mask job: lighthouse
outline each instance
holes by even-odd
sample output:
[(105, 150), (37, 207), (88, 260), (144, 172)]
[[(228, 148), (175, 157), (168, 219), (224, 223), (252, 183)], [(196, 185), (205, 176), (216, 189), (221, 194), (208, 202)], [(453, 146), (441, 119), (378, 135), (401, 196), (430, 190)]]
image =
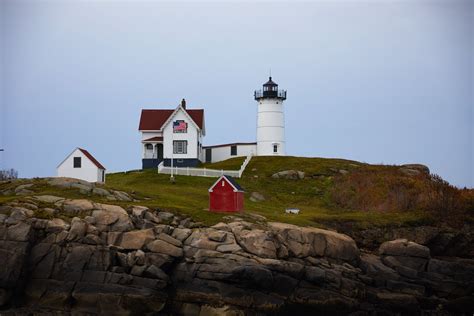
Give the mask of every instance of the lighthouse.
[(285, 127), (283, 105), (284, 100), (286, 100), (286, 90), (278, 90), (278, 85), (269, 76), (269, 80), (263, 85), (263, 90), (255, 90), (254, 97), (258, 103), (257, 126), (257, 156), (264, 156), (285, 155)]

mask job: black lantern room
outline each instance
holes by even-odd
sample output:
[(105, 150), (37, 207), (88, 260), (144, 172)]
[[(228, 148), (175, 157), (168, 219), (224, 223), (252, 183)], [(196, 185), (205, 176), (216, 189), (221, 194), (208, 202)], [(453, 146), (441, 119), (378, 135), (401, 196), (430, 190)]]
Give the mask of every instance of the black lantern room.
[(266, 98), (276, 98), (281, 100), (285, 100), (286, 98), (286, 91), (284, 90), (278, 90), (278, 84), (276, 84), (273, 80), (272, 82), (272, 77), (270, 76), (268, 81), (264, 84), (263, 85), (263, 90), (256, 90), (254, 94), (255, 100), (258, 100)]

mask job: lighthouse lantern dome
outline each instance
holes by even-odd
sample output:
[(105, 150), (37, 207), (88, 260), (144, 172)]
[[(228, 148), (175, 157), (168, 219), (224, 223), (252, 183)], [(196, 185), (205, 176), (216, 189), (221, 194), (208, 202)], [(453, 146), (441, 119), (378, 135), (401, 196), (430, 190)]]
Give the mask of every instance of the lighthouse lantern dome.
[(263, 90), (256, 90), (254, 94), (255, 100), (258, 100), (266, 98), (275, 98), (283, 100), (287, 99), (286, 98), (286, 91), (284, 90), (279, 90), (278, 88), (278, 84), (277, 84), (273, 81), (271, 76), (270, 76), (268, 81), (267, 82), (263, 84)]

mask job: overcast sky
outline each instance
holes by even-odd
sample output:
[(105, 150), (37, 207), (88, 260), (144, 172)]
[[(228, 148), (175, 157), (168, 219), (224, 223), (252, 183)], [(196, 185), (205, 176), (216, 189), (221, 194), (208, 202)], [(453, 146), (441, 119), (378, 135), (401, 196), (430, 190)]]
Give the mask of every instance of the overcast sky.
[(289, 93), (285, 105), (287, 154), (301, 156), (336, 157), (383, 164), (423, 163), (454, 185), (474, 187), (473, 144), (474, 1), (373, 1), (276, 2), (188, 3), (87, 1), (76, 2), (26, 1), (0, 1), (1, 70), (0, 147), (6, 150), (0, 154), (0, 168), (16, 168), (22, 177), (53, 176), (59, 163), (77, 146), (86, 148), (111, 171), (136, 169), (141, 167), (141, 148), (138, 127), (140, 112), (142, 108), (175, 108), (182, 98), (186, 98), (189, 108), (204, 108), (207, 132), (204, 145), (241, 141), (256, 141), (256, 104), (252, 94), (267, 80), (270, 67), (274, 80)]

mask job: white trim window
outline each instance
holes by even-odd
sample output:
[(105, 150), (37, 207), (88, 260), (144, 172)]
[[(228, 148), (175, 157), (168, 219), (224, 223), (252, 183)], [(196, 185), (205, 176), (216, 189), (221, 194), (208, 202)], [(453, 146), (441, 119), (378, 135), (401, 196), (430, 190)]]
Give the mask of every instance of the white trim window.
[(187, 141), (185, 140), (177, 140), (173, 141), (173, 154), (187, 154)]

